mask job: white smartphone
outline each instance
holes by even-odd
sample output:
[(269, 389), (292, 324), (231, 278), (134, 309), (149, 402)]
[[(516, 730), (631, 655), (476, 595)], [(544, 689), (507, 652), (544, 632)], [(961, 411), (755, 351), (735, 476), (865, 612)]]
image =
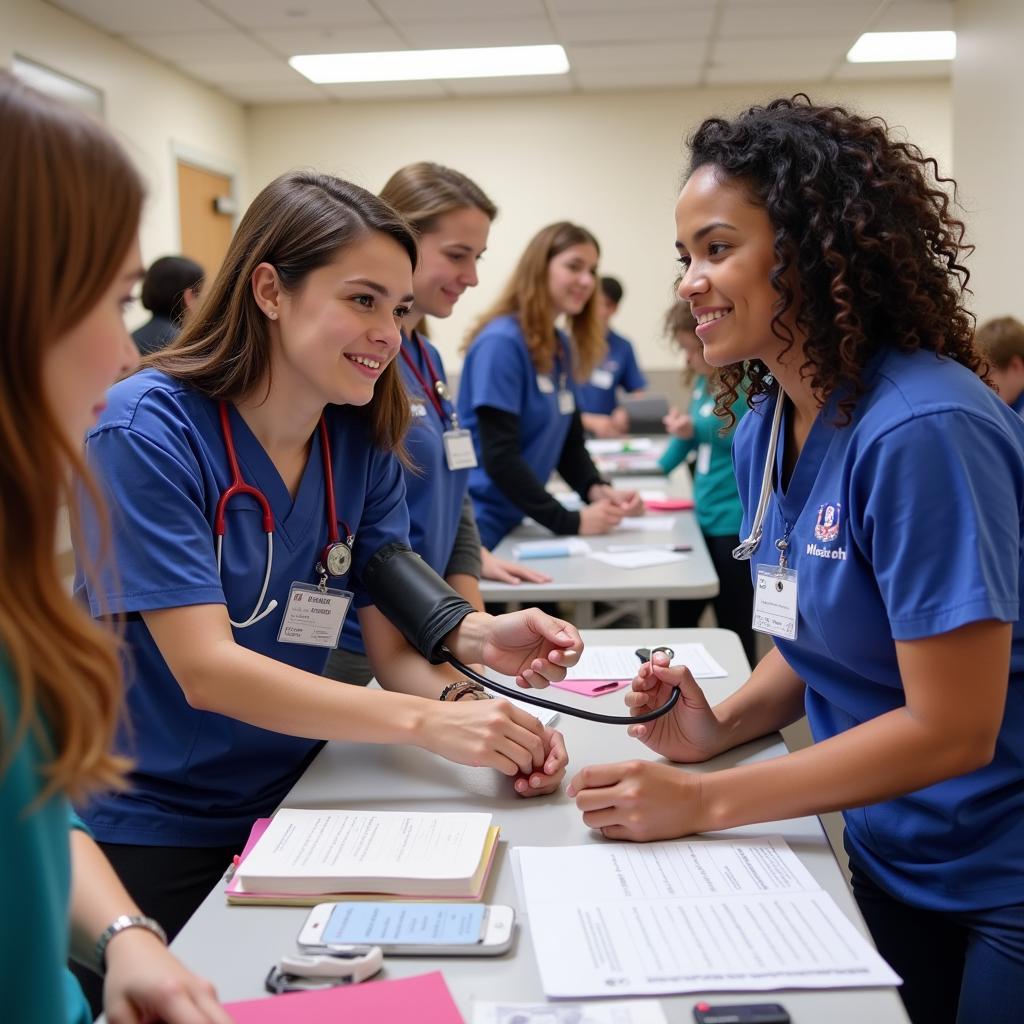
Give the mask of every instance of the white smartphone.
[(438, 903), (342, 901), (317, 905), (312, 909), (298, 936), (298, 946), (306, 953), (323, 952), (340, 945), (378, 945), (385, 955), (460, 955), (479, 956), (498, 955), (507, 951), (512, 942), (515, 913), (511, 906), (447, 902)]

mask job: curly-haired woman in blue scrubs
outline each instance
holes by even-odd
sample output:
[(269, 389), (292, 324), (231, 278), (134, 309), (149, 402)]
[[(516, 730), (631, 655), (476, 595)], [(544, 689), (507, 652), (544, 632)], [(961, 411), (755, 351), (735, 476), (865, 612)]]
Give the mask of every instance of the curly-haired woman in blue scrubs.
[(775, 647), (738, 691), (712, 709), (688, 672), (657, 665), (635, 679), (631, 706), (644, 710), (678, 685), (685, 696), (671, 716), (630, 730), (657, 752), (676, 762), (698, 762), (790, 723), (806, 712), (816, 741), (812, 747), (766, 762), (696, 775), (656, 762), (588, 767), (571, 782), (586, 823), (612, 838), (659, 839), (842, 808), (855, 894), (880, 951), (904, 979), (902, 995), (915, 1024), (1017, 1022), (1024, 988), (1024, 626), (1020, 621), (1024, 527), (1024, 424), (981, 379), (965, 297), (963, 225), (954, 217), (948, 185), (916, 147), (892, 137), (884, 123), (795, 97), (748, 110), (733, 121), (709, 119), (694, 134), (690, 171), (676, 207), (677, 245), (683, 272), (678, 294), (691, 303), (707, 361), (721, 369), (720, 405), (729, 409), (745, 379), (751, 408), (736, 430), (734, 453), (755, 594), (755, 625), (774, 634)]

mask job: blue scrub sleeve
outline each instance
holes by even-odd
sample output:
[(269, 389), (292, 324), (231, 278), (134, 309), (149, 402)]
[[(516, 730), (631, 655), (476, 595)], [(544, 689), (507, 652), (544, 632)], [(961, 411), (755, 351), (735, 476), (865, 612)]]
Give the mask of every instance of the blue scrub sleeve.
[[(400, 463), (394, 455), (375, 450), (370, 460), (369, 473), (365, 504), (354, 544), (353, 556), (355, 607), (364, 607), (372, 603), (362, 584), (362, 577), (371, 558), (380, 550), (395, 543), (409, 546), (409, 516), (406, 501), (405, 477)], [(338, 482), (339, 487), (343, 485), (343, 476)]]
[[(91, 614), (141, 611), (210, 603), (226, 603), (217, 568), (213, 532), (206, 516), (204, 491), (199, 471), (182, 432), (176, 436), (169, 431), (159, 444), (128, 426), (113, 426), (96, 432), (87, 440), (87, 459), (106, 492), (110, 513), (111, 565), (103, 567), (98, 582), (87, 585)], [(90, 553), (101, 550), (101, 533), (94, 513), (84, 514), (84, 533)], [(170, 448), (178, 442), (181, 450)]]
[(525, 390), (529, 382), (528, 375), (534, 373), (528, 354), (515, 335), (496, 329), (490, 333), (486, 328), (473, 343), (473, 358), (466, 361), (460, 386), (472, 397), (472, 405), (475, 410), (484, 406), (521, 416), (526, 403)]
[(647, 388), (648, 382), (638, 364), (632, 344), (627, 341), (623, 376), (621, 384), (625, 391), (630, 392), (640, 391)]
[(1019, 614), (1019, 530), (1024, 507), (1024, 484), (1020, 451), (1015, 442), (998, 423), (963, 410), (948, 410), (905, 421), (865, 446), (854, 467), (850, 493), (854, 505), (849, 518), (855, 539), (873, 567), (895, 640), (913, 640), (945, 633), (969, 623), (990, 619), (1015, 623)]

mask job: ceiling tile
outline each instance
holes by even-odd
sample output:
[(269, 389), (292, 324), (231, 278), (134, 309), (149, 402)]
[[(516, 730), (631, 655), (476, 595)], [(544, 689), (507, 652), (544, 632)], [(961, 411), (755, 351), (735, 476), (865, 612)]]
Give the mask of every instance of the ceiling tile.
[(823, 37), (808, 36), (797, 38), (776, 39), (768, 41), (756, 39), (719, 39), (712, 45), (711, 65), (747, 65), (754, 69), (759, 66), (774, 67), (791, 67), (798, 72), (801, 65), (834, 62), (845, 58), (846, 53), (854, 40), (845, 36)]
[(584, 70), (600, 71), (606, 69), (643, 68), (667, 68), (688, 66), (702, 63), (707, 45), (703, 42), (676, 41), (661, 43), (626, 43), (618, 45), (604, 44), (581, 44), (568, 47), (567, 51), (573, 72)]
[(526, 17), (544, 17), (546, 13), (542, 0), (375, 0), (376, 5), (387, 18), (397, 25), (407, 20), (422, 21), (436, 19), (504, 19)]
[(683, 39), (707, 35), (712, 26), (712, 12), (710, 8), (689, 11), (678, 9), (663, 11), (645, 11), (587, 16), (578, 15), (560, 16), (555, 19), (558, 38), (567, 43), (606, 42), (615, 43), (625, 41)]
[(705, 79), (708, 84), (719, 85), (790, 83), (816, 82), (824, 84), (833, 65), (831, 61), (808, 61), (798, 63), (781, 61), (774, 65), (760, 65), (754, 66), (741, 62), (713, 66), (706, 73)]
[(227, 31), (198, 32), (134, 35), (125, 38), (129, 43), (171, 62), (198, 61), (209, 59), (270, 61), (274, 59), (263, 46), (239, 32)]
[(417, 81), (415, 82), (398, 82), (335, 84), (321, 86), (329, 95), (337, 99), (354, 101), (404, 99), (416, 100), (445, 98), (445, 92), (441, 85), (432, 81)]
[(766, 7), (730, 6), (723, 11), (719, 25), (719, 36), (727, 37), (821, 36), (850, 33), (854, 38), (866, 29), (879, 4), (871, 0), (853, 0), (841, 6), (817, 6), (812, 9), (797, 4)]
[(954, 7), (952, 3), (935, 0), (931, 2), (923, 2), (911, 0), (911, 2), (893, 2), (871, 27), (871, 31), (934, 31), (951, 30), (955, 29)]
[(225, 84), (217, 87), (226, 94), (247, 104), (262, 104), (308, 102), (326, 102), (329, 98), (325, 93), (311, 83), (302, 81), (290, 84), (258, 82)]
[[(549, 6), (556, 15), (595, 15), (620, 13), (624, 7), (623, 0), (549, 0)], [(640, 17), (647, 12), (711, 9), (715, 6), (715, 0), (633, 0), (631, 7)]]
[(198, 0), (179, 0), (173, 4), (158, 0), (52, 0), (55, 6), (67, 11), (94, 25), (114, 34), (171, 32), (229, 29), (230, 25)]
[(573, 90), (572, 78), (568, 75), (543, 75), (535, 76), (505, 77), (445, 80), (444, 85), (453, 94), (460, 97), (531, 93), (567, 93)]
[(177, 66), (190, 75), (215, 84), (245, 83), (292, 84), (296, 81), (307, 84), (312, 84), (288, 65), (285, 61), (269, 57), (263, 61), (226, 61), (217, 59), (180, 61), (175, 62)]
[(403, 19), (399, 28), (410, 47), (420, 49), (532, 45), (555, 43), (556, 39), (548, 19), (530, 18), (477, 20), (473, 19), (417, 21)]
[(400, 36), (389, 26), (382, 24), (378, 26), (355, 26), (348, 28), (321, 28), (278, 30), (260, 30), (253, 33), (275, 52), (285, 57), (303, 54), (386, 51), (405, 50), (407, 46)]
[(692, 87), (699, 83), (700, 71), (701, 67), (699, 63), (671, 68), (627, 68), (581, 69), (574, 75), (584, 91), (647, 89), (669, 87)]
[(382, 17), (368, 0), (207, 0), (210, 6), (216, 8), (238, 25), (248, 29), (299, 29), (309, 27), (340, 27), (377, 24), (382, 23)]
[(835, 74), (835, 78), (841, 80), (929, 79), (948, 78), (952, 75), (953, 61), (918, 61), (863, 63), (852, 63), (844, 61)]

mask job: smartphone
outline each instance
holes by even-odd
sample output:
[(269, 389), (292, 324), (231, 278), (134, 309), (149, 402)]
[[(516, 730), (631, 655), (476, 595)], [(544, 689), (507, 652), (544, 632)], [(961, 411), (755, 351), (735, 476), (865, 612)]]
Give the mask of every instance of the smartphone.
[(502, 954), (511, 947), (515, 914), (511, 906), (448, 902), (440, 903), (343, 901), (317, 905), (312, 909), (298, 936), (298, 946), (306, 953), (322, 952), (336, 945), (379, 945), (385, 955), (454, 955), (485, 956)]
[(694, 1006), (693, 1011), (696, 1024), (791, 1024), (791, 1018), (787, 1011), (778, 1003), (768, 1003), (733, 1005), (712, 1005), (702, 1001)]

